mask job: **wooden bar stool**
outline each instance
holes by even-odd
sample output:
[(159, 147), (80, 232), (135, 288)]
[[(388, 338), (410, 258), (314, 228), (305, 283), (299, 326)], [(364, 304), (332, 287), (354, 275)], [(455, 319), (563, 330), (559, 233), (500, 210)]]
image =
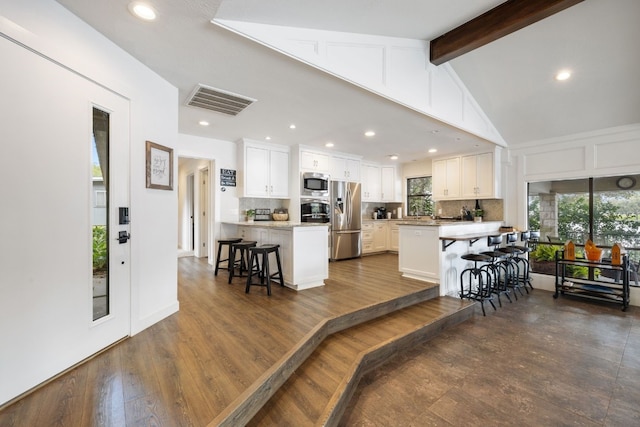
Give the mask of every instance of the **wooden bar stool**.
[[(259, 246), (249, 248), (250, 263), (249, 264), (249, 270), (245, 292), (249, 293), (251, 286), (267, 286), (267, 295), (271, 296), (271, 287), (270, 283), (273, 279), (279, 281), (281, 286), (284, 287), (284, 283), (278, 244), (266, 244)], [(271, 274), (269, 264), (269, 254), (275, 253), (277, 266), (277, 272)], [(253, 282), (253, 276), (258, 275), (259, 282)]]
[(229, 255), (230, 259), (229, 264), (229, 272), (228, 283), (231, 284), (233, 277), (236, 276), (235, 271), (238, 270), (237, 277), (246, 277), (250, 269), (249, 248), (257, 246), (257, 241), (242, 241), (231, 244)]
[[(229, 269), (229, 260), (231, 253), (231, 244), (241, 242), (243, 238), (230, 238), (228, 239), (218, 239), (218, 249), (217, 253), (215, 271), (214, 275), (217, 276), (219, 268), (221, 262), (227, 262), (227, 269)], [(222, 249), (224, 246), (228, 246), (227, 259), (221, 259), (222, 253)]]

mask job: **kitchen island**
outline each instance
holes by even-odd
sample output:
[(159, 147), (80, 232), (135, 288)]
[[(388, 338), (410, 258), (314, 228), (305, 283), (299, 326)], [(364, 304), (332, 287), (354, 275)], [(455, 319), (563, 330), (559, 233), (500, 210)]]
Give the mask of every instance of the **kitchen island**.
[[(297, 290), (301, 290), (324, 285), (324, 281), (328, 276), (328, 224), (306, 223), (283, 221), (255, 221), (253, 222), (221, 222), (221, 238), (241, 237), (245, 240), (257, 241), (257, 245), (266, 244), (280, 244), (280, 255), (285, 285), (290, 288)], [(275, 267), (275, 255), (271, 255), (270, 264)]]
[(399, 229), (399, 269), (405, 277), (432, 282), (440, 284), (440, 295), (458, 296), (459, 288), (459, 277), (462, 270), (468, 267), (469, 263), (459, 257), (464, 254), (471, 252), (476, 253), (489, 250), (486, 237), (491, 234), (500, 234), (499, 229), (503, 222), (498, 221), (487, 221), (483, 222), (461, 221), (416, 220), (398, 221)]

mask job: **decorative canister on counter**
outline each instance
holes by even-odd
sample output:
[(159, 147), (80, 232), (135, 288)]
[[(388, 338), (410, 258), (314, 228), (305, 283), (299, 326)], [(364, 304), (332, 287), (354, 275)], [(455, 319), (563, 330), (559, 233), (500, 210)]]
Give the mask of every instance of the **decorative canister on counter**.
[(402, 207), (398, 207), (397, 210), (397, 218), (400, 219), (402, 218)]
[(392, 219), (392, 214), (393, 213), (389, 212), (387, 214), (387, 219)]

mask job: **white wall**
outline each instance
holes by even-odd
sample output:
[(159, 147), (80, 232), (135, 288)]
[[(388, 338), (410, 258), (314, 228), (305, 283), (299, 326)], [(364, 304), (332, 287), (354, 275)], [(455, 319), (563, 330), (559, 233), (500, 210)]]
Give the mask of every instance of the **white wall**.
[[(505, 163), (503, 186), (505, 190), (505, 222), (521, 229), (527, 229), (527, 183), (530, 182), (634, 174), (640, 173), (640, 124), (636, 124), (539, 141), (534, 141), (510, 148), (508, 159)], [(535, 275), (536, 279), (534, 286), (549, 290), (554, 290), (553, 276)], [(640, 294), (631, 290), (631, 305), (640, 305)]]
[[(145, 189), (145, 139), (170, 147), (176, 146), (178, 114), (177, 90), (52, 0), (0, 0), (0, 34), (29, 48), (17, 47), (25, 54), (51, 64), (70, 78), (63, 82), (57, 81), (55, 75), (43, 72), (39, 79), (56, 97), (33, 104), (23, 99), (37, 97), (36, 88), (20, 87), (20, 93), (7, 100), (7, 94), (15, 93), (14, 83), (3, 75), (4, 67), (0, 67), (0, 91), (15, 115), (24, 118), (23, 127), (37, 126), (36, 105), (62, 122), (86, 121), (63, 102), (68, 95), (80, 96), (86, 85), (117, 93), (130, 104), (130, 157), (122, 160), (127, 163), (131, 222), (130, 261), (130, 333), (135, 334), (178, 310), (176, 250), (177, 192)], [(88, 289), (69, 286), (71, 282), (85, 279), (90, 290), (90, 278), (85, 275), (87, 261), (92, 258), (86, 230), (79, 231), (69, 220), (78, 214), (82, 220), (84, 207), (76, 207), (77, 188), (68, 188), (69, 173), (78, 169), (78, 164), (89, 160), (71, 146), (77, 137), (52, 141), (43, 139), (29, 141), (28, 153), (21, 144), (16, 151), (9, 144), (22, 138), (15, 134), (10, 141), (0, 128), (0, 140), (6, 148), (3, 155), (19, 166), (19, 172), (12, 166), (0, 169), (0, 200), (11, 200), (23, 193), (25, 197), (49, 203), (46, 220), (46, 232), (41, 231), (43, 221), (32, 211), (12, 216), (10, 224), (3, 223), (2, 233), (11, 229), (21, 230), (24, 242), (38, 242), (25, 248), (19, 241), (0, 238), (0, 258), (16, 253), (15, 262), (2, 264), (2, 278), (0, 284), (0, 342), (4, 343), (0, 357), (0, 405), (93, 353), (83, 342), (81, 332), (90, 336), (96, 333), (88, 314), (84, 295)], [(30, 180), (47, 180), (49, 184), (40, 188), (27, 185)], [(4, 53), (16, 50), (12, 41), (3, 40)], [(64, 322), (77, 316), (83, 320), (70, 329)], [(26, 64), (22, 67), (36, 79), (40, 71)], [(80, 133), (86, 137), (91, 132), (88, 119)], [(23, 337), (16, 345), (8, 345), (8, 338)], [(52, 172), (41, 177), (42, 170)], [(66, 252), (66, 247), (73, 248), (73, 253)], [(73, 247), (67, 242), (80, 242)], [(87, 193), (91, 187), (86, 180)]]

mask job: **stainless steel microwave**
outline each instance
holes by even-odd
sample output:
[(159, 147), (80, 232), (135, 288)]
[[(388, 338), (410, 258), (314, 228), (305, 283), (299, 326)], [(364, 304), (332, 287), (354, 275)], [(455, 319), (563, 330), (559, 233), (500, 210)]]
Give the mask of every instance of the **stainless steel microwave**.
[(329, 184), (330, 178), (328, 174), (317, 173), (313, 172), (301, 172), (301, 191), (300, 193), (301, 197), (329, 197)]

